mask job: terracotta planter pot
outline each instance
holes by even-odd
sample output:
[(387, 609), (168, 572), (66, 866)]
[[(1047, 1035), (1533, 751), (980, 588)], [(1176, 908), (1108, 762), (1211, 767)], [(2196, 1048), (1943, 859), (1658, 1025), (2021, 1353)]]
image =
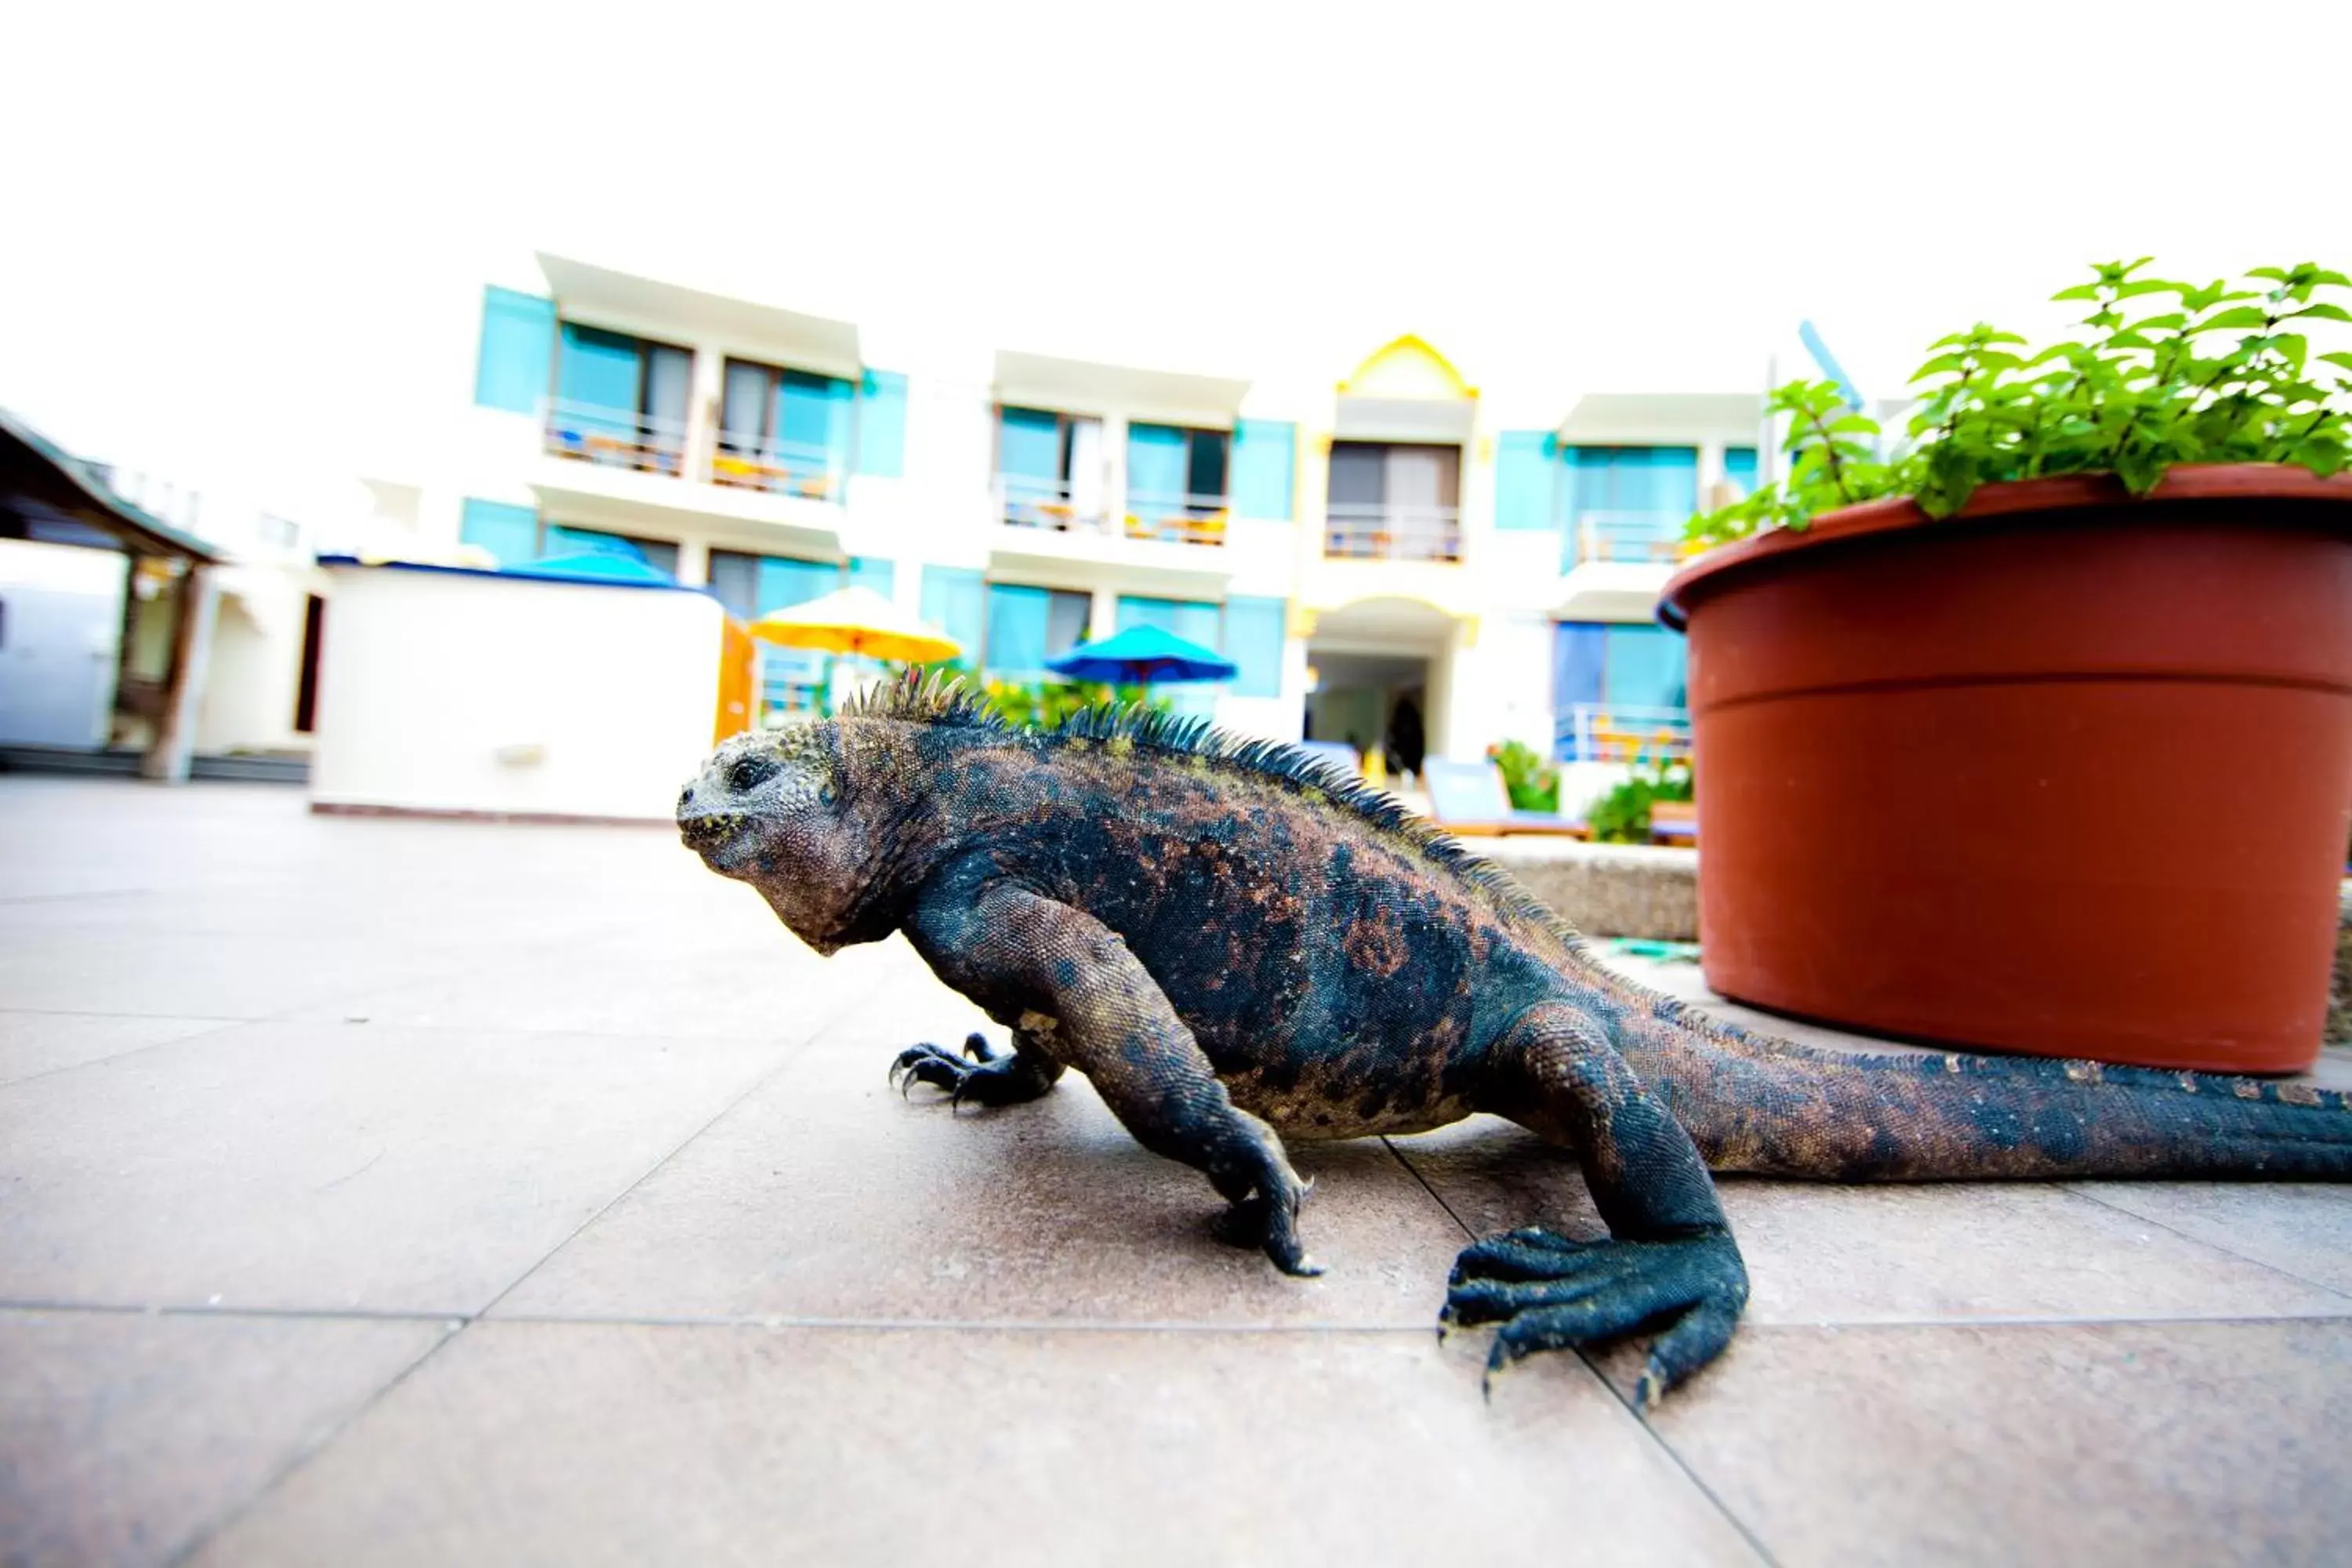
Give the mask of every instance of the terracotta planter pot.
[(2352, 476), (2322, 481), (2299, 469), (2245, 465), (2177, 468), (2150, 498), (2134, 500), (2106, 476), (1987, 486), (1958, 518), (1932, 522), (1907, 501), (1871, 503), (1820, 518), (1804, 534), (1773, 534), (1708, 552), (1673, 578), (1661, 613), (1688, 632), (1700, 840), (1700, 931), (1706, 978), (1724, 994), (1782, 1012), (1899, 1037), (2167, 1067), (2279, 1072), (2309, 1067), (2320, 1043), (2352, 803)]

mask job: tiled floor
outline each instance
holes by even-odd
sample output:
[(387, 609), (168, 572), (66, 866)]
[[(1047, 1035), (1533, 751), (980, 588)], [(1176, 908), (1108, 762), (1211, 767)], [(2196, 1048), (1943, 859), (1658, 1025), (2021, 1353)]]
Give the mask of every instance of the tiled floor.
[(1483, 1121), (1414, 1139), (1302, 1151), (1319, 1280), (1292, 1281), (1209, 1238), (1206, 1185), (1132, 1145), (1076, 1079), (1034, 1107), (964, 1116), (886, 1089), (887, 1057), (911, 1039), (956, 1040), (976, 1020), (896, 942), (821, 962), (659, 833), (310, 818), (293, 792), (0, 779), (0, 1562), (264, 1563), (1613, 1562), (2336, 1562), (2352, 1546), (2352, 1188), (2108, 1184), (1856, 1190), (1726, 1184), (1756, 1283), (1749, 1320), (1725, 1360), (1645, 1419), (1626, 1404), (1634, 1355), (1538, 1358), (1480, 1394), (1483, 1337), (1432, 1332), (1447, 1262), (1468, 1233), (1540, 1217), (1591, 1221), (1571, 1166), (1517, 1129)]

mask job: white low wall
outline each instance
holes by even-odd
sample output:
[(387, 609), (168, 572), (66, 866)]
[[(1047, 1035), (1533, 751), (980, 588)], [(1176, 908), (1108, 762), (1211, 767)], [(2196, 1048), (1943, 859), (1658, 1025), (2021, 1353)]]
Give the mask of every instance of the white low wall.
[(312, 803), (321, 807), (667, 819), (684, 781), (711, 748), (724, 612), (714, 599), (694, 591), (526, 580), (480, 573), (341, 565), (327, 611), (311, 785)]

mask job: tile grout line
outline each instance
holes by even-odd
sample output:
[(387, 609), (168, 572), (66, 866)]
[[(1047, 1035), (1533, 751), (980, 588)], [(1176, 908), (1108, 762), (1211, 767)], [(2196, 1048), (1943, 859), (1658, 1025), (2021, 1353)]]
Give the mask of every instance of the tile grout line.
[[(225, 1019), (211, 1023), (210, 1026), (186, 1034), (132, 1047), (110, 1054), (47, 1068), (17, 1078), (0, 1079), (0, 1091), (84, 1068), (106, 1066), (153, 1051), (207, 1039), (234, 1029), (246, 1026), (257, 1020)], [(55, 1015), (58, 1016), (142, 1016), (137, 1015)]]
[(800, 1062), (814, 1045), (821, 1029), (834, 1022), (847, 1008), (845, 1004), (805, 1032), (798, 1047), (725, 1103), (520, 1273), (486, 1303), (473, 1312), (446, 1315), (456, 1326), (439, 1337), (410, 1364), (355, 1405), (314, 1442), (299, 1447), (238, 1503), (199, 1530), (166, 1560), (172, 1568), (177, 1568), (253, 1512), (278, 1489), (488, 1314), (585, 1231), (668, 1165), (677, 1155), (751, 1096)]
[[(1767, 1568), (1778, 1568), (1778, 1560), (1753, 1529), (1727, 1504), (1682, 1455), (1652, 1425), (1632, 1401), (1622, 1396), (1602, 1373), (1590, 1352), (1580, 1347), (1573, 1352), (1587, 1375), (1615, 1401), (1670, 1465), (1678, 1470)], [(1477, 1235), (1385, 1134), (1380, 1141), (1467, 1237), (1475, 1241)]]
[(445, 1319), (449, 1326), (379, 1387), (366, 1392), (341, 1416), (294, 1447), (247, 1496), (191, 1532), (185, 1540), (163, 1558), (167, 1568), (179, 1568), (230, 1527), (245, 1517), (282, 1482), (341, 1437), (350, 1427), (387, 1395), (402, 1385), (464, 1331), (465, 1321), (452, 1317)]
[(2237, 1249), (2115, 1203), (2080, 1184), (2062, 1182), (2053, 1184), (2071, 1195), (2096, 1204), (2104, 1209), (2152, 1226), (2218, 1254), (2277, 1273), (2336, 1298), (2352, 1302), (2352, 1292), (2310, 1278), (2292, 1268), (2241, 1252)]

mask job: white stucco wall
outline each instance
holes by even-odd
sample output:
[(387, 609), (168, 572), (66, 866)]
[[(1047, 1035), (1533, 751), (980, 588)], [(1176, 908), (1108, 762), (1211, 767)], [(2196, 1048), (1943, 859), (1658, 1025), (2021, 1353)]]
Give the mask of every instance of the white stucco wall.
[(723, 614), (715, 599), (691, 592), (528, 581), (485, 574), (354, 567), (335, 569), (324, 642), (311, 796), (323, 805), (655, 819), (668, 817), (681, 784), (711, 746)]

